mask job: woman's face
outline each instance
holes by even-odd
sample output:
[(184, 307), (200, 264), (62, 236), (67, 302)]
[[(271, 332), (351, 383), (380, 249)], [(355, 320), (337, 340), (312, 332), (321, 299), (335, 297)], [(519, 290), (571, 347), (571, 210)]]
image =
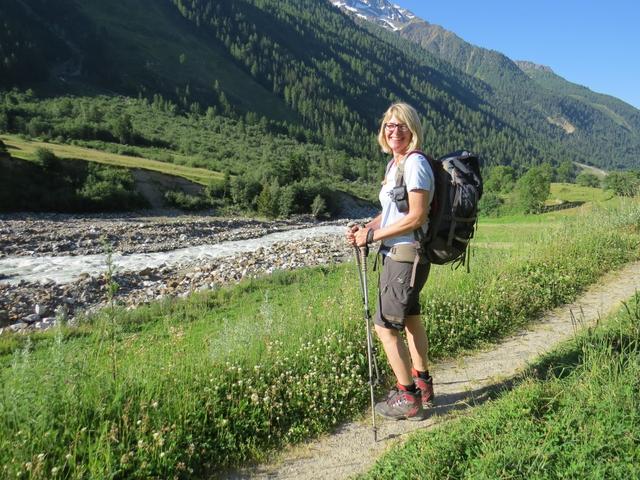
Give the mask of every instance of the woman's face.
[(412, 134), (407, 125), (394, 115), (385, 123), (385, 135), (387, 143), (394, 154), (401, 154), (406, 153), (412, 138)]

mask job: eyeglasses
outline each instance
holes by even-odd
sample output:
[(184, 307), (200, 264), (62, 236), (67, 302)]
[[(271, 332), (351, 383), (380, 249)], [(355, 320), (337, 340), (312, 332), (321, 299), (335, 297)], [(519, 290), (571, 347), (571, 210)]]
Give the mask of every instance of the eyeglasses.
[(387, 131), (391, 132), (397, 129), (399, 132), (404, 133), (409, 131), (409, 127), (405, 124), (390, 123), (386, 123), (385, 122), (384, 127)]

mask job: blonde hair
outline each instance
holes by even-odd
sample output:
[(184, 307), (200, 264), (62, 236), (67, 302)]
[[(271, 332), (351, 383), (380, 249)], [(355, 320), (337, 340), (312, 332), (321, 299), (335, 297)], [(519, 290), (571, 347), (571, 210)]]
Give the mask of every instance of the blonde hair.
[(423, 133), (421, 123), (417, 112), (413, 107), (406, 103), (396, 103), (391, 105), (384, 115), (381, 124), (378, 136), (378, 142), (381, 147), (383, 152), (388, 154), (393, 152), (387, 142), (385, 132), (385, 124), (394, 116), (401, 122), (407, 125), (412, 135), (411, 141), (408, 147), (408, 151), (419, 150), (422, 148), (422, 139)]

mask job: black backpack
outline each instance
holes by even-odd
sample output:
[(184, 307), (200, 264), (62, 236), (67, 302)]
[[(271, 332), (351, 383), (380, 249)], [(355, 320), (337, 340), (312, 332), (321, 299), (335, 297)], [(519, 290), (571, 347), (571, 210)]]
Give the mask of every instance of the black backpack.
[[(416, 241), (420, 244), (420, 251), (431, 263), (439, 265), (457, 261), (458, 265), (467, 263), (467, 249), (476, 229), (478, 210), (478, 203), (482, 195), (483, 187), (480, 171), (480, 160), (478, 156), (465, 150), (460, 150), (446, 155), (436, 160), (420, 152), (409, 153), (420, 153), (428, 159), (434, 174), (435, 190), (429, 214), (429, 227), (426, 235), (422, 235), (422, 229), (415, 230)], [(396, 179), (398, 184), (404, 181), (402, 171)]]

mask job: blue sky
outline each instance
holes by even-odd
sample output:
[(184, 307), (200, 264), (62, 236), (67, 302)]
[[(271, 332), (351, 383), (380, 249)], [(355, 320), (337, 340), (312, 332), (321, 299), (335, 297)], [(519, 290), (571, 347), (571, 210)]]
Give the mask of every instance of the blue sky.
[(467, 41), (478, 46), (499, 51), (514, 60), (526, 60), (551, 67), (555, 73), (570, 81), (587, 87), (594, 91), (615, 96), (640, 109), (640, 0), (538, 0), (534, 1), (508, 0), (390, 0), (394, 3), (409, 10), (430, 23), (438, 24)]

